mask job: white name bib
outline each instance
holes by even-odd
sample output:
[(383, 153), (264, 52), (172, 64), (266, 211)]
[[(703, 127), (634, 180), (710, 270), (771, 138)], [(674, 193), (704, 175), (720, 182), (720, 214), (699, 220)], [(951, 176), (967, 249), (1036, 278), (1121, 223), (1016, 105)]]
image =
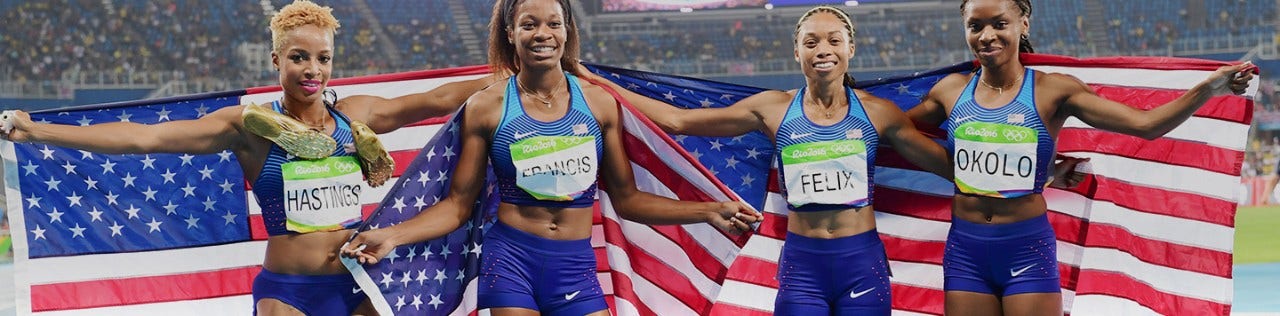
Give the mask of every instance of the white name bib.
[(1016, 191), (1030, 191), (1035, 189), (1035, 173), (1038, 136), (1036, 131), (1027, 127), (979, 122), (969, 122), (961, 125), (953, 131), (955, 145), (953, 150), (955, 182), (962, 193), (998, 197), (1008, 197)]
[(867, 167), (867, 153), (865, 141), (860, 140), (839, 140), (798, 144), (784, 147), (782, 151), (782, 162), (788, 203), (795, 207), (810, 204), (854, 205), (868, 198)]
[(521, 140), (510, 145), (511, 158), (516, 170), (516, 185), (538, 200), (563, 201), (573, 200), (595, 183), (598, 160), (594, 136), (537, 136)]
[(360, 195), (363, 183), (360, 165), (354, 156), (344, 156), (325, 159), (287, 162), (281, 165), (283, 180), (284, 207), (286, 216), (286, 228), (291, 231), (302, 233), (321, 231), (333, 231), (356, 227), (362, 219), (361, 210)]

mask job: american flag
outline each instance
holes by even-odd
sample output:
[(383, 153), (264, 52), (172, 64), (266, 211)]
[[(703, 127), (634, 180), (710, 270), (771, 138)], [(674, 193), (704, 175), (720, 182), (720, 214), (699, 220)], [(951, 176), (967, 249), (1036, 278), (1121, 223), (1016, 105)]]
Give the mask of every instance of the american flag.
[[(398, 247), (376, 264), (363, 266), (350, 259), (343, 259), (362, 290), (367, 293), (380, 315), (445, 315), (475, 309), (475, 282), (479, 267), (479, 258), (482, 253), (484, 235), (496, 219), (497, 198), (493, 191), (494, 180), (489, 167), (484, 191), (473, 206), (472, 217), (465, 225), (443, 237), (424, 242)], [(411, 218), (425, 208), (435, 204), (448, 193), (452, 172), (457, 163), (460, 141), (458, 134), (461, 118), (457, 111), (448, 122), (444, 124), (418, 154), (360, 230), (375, 229), (395, 225)], [(474, 299), (466, 300), (467, 295)]]
[[(106, 155), (37, 144), (17, 144), (3, 142), (6, 200), (14, 246), (15, 307), (20, 315), (215, 315), (244, 314), (252, 312), (251, 285), (262, 264), (267, 236), (258, 205), (240, 170), (236, 156), (226, 151), (211, 155)], [(148, 124), (201, 117), (223, 107), (251, 102), (264, 103), (281, 98), (279, 86), (159, 99), (107, 104), (31, 114), (35, 121), (79, 125), (126, 121)], [(389, 97), (424, 91), (449, 82), (487, 75), (487, 67), (478, 66), (335, 80), (330, 85), (341, 95), (368, 94)], [(445, 119), (428, 119), (380, 137), (398, 163), (397, 177), (413, 158)], [(389, 187), (363, 188), (364, 213), (371, 213)]]
[[(1094, 129), (1073, 117), (1059, 135), (1058, 152), (1093, 159), (1078, 169), (1087, 174), (1086, 181), (1074, 190), (1049, 189), (1045, 193), (1057, 239), (1065, 312), (1083, 315), (1106, 314), (1181, 314), (1224, 315), (1230, 312), (1232, 293), (1231, 271), (1236, 187), (1239, 177), (1258, 79), (1244, 96), (1215, 97), (1177, 129), (1154, 141)], [(949, 226), (952, 183), (913, 166), (890, 148), (882, 148), (876, 167), (876, 200), (878, 230), (885, 243), (892, 270), (893, 309), (901, 315), (943, 314), (942, 259), (944, 242)], [(1137, 108), (1150, 109), (1174, 99), (1226, 63), (1174, 58), (1108, 58), (1080, 59), (1043, 55), (1024, 55), (1023, 62), (1038, 70), (1074, 75), (1093, 87), (1102, 96)], [(722, 315), (769, 315), (772, 309), (778, 284), (775, 275), (786, 229), (785, 201), (779, 193), (775, 170), (769, 170), (768, 194), (764, 202), (765, 221), (731, 266), (711, 314)], [(730, 95), (723, 84), (601, 67), (597, 73), (631, 90), (687, 108), (725, 106), (746, 95)], [(860, 83), (859, 87), (909, 110), (943, 75), (975, 69), (971, 62), (938, 70)], [(702, 146), (724, 139), (687, 137), (683, 143), (690, 151), (713, 152)], [(731, 155), (703, 155), (702, 163), (709, 166), (726, 166)], [(935, 135), (945, 135), (936, 127), (924, 127)], [(749, 201), (752, 193), (739, 191)], [(732, 185), (733, 178), (720, 177)]]
[[(695, 315), (709, 312), (729, 265), (739, 251), (744, 238), (735, 239), (706, 224), (693, 224), (678, 226), (647, 226), (621, 219), (613, 210), (606, 191), (600, 191), (596, 203), (592, 242), (599, 262), (597, 272), (611, 308), (623, 315)], [(483, 235), (493, 223), (497, 204), (490, 170), (488, 188), (467, 223), (447, 236), (427, 242), (398, 247), (382, 261), (370, 266), (348, 265), (363, 290), (372, 297), (376, 307), (383, 315), (463, 315), (475, 311), (476, 275), (479, 256), (483, 254)], [(732, 191), (720, 184), (674, 141), (632, 110), (622, 107), (624, 145), (636, 177), (637, 187), (644, 191), (676, 199), (699, 201), (727, 201), (735, 198)], [(444, 195), (455, 164), (459, 143), (457, 128), (460, 119), (455, 115), (421, 151), (369, 220), (371, 227), (388, 227), (410, 218), (422, 208), (434, 204)]]
[[(1217, 97), (1169, 136), (1152, 141), (1095, 130), (1073, 119), (1061, 133), (1058, 151), (1094, 159), (1080, 169), (1088, 173), (1087, 181), (1073, 191), (1047, 190), (1051, 220), (1058, 235), (1065, 308), (1073, 314), (1228, 314), (1231, 302), (1231, 252), (1235, 207), (1232, 189), (1237, 183), (1252, 109), (1253, 88), (1244, 97)], [(83, 238), (104, 238), (93, 222), (93, 202), (111, 206), (98, 209), (125, 219), (161, 222), (159, 231), (167, 234), (185, 230), (187, 214), (197, 217), (195, 226), (211, 231), (213, 224), (228, 226), (224, 217), (202, 218), (206, 200), (220, 209), (238, 198), (217, 198), (220, 186), (194, 189), (194, 195), (173, 204), (194, 203), (166, 215), (165, 201), (148, 200), (141, 181), (127, 188), (149, 205), (137, 205), (139, 218), (130, 218), (124, 192), (111, 204), (108, 191), (88, 189), (88, 180), (64, 180), (69, 175), (63, 161), (51, 167), (38, 160), (44, 159), (43, 145), (5, 144), (7, 194), (15, 246), (15, 279), (19, 314), (55, 312), (67, 315), (150, 314), (225, 315), (247, 313), (253, 307), (248, 295), (252, 278), (260, 268), (266, 234), (252, 193), (238, 191), (246, 208), (231, 220), (245, 220), (238, 240), (202, 244), (188, 239), (184, 246), (137, 246), (123, 252), (97, 252), (73, 243), (40, 250), (34, 232), (38, 224), (46, 236), (74, 234), (71, 212), (86, 222)], [(776, 176), (769, 169), (770, 147), (762, 134), (736, 138), (675, 137), (646, 132), (646, 122), (629, 117), (627, 147), (639, 180), (643, 172), (656, 182), (640, 181), (642, 189), (684, 199), (726, 200), (736, 195), (702, 178), (712, 173), (767, 215), (758, 233), (745, 240), (731, 239), (705, 224), (653, 227), (618, 220), (608, 207), (600, 207), (593, 235), (599, 266), (597, 271), (614, 315), (766, 314), (773, 306), (777, 258), (785, 235), (785, 206), (777, 193)], [(942, 314), (941, 246), (948, 230), (950, 182), (922, 171), (883, 149), (877, 170), (877, 221), (894, 271), (894, 310), (903, 314)], [(1221, 63), (1171, 58), (1107, 58), (1082, 60), (1033, 55), (1023, 57), (1034, 69), (1072, 74), (1091, 84), (1101, 95), (1140, 108), (1152, 108), (1177, 96)], [(761, 89), (723, 83), (592, 66), (594, 71), (637, 91), (684, 106), (725, 106)], [(370, 94), (392, 97), (421, 91), (486, 73), (482, 66), (335, 80), (332, 84), (340, 95)], [(130, 121), (156, 122), (166, 110), (171, 120), (183, 110), (208, 113), (219, 105), (263, 102), (279, 98), (278, 86), (105, 107), (152, 108), (151, 114), (130, 113)], [(400, 309), (449, 309), (448, 314), (474, 314), (469, 273), (434, 267), (422, 282), (464, 295), (440, 294), (440, 303), (432, 306), (429, 293), (418, 307), (410, 294)], [(428, 120), (381, 136), (397, 163), (396, 177), (413, 178), (422, 172), (407, 169), (446, 119)], [(911, 106), (943, 74), (972, 69), (971, 63), (909, 76), (868, 82), (864, 88), (901, 106)], [(150, 190), (176, 187), (172, 194), (183, 195), (182, 177), (193, 177), (191, 185), (200, 186), (203, 161), (215, 169), (220, 155), (190, 157), (192, 166), (177, 155), (174, 183), (165, 183), (164, 170), (146, 171), (158, 174), (160, 183)], [(442, 245), (478, 237), (446, 238), (437, 244), (416, 245), (416, 259), (443, 259), (446, 247), (451, 261), (463, 264), (474, 259), (472, 244), (461, 254), (462, 243)], [(92, 176), (98, 187), (111, 180), (123, 191), (126, 174), (105, 179), (100, 175), (109, 157), (116, 172), (129, 156), (93, 155), (94, 159), (71, 176)], [(402, 184), (365, 190), (366, 215), (374, 211), (387, 191)], [(671, 167), (668, 157), (697, 157), (707, 168), (681, 163)], [(418, 284), (418, 273), (395, 275), (391, 285)], [(80, 119), (80, 115), (105, 111), (99, 107), (68, 111), (62, 117)], [(75, 194), (82, 199), (72, 207), (68, 182), (85, 181)], [(233, 190), (248, 190), (227, 172), (209, 173), (235, 184)], [(57, 199), (66, 201), (55, 223), (48, 208)], [(25, 175), (20, 161), (35, 161), (37, 175)], [(405, 211), (431, 202), (405, 199)], [(81, 251), (78, 255), (32, 255), (57, 251)], [(83, 158), (79, 151), (63, 152), (60, 157)], [(39, 197), (39, 209), (28, 207), (28, 198)], [(36, 116), (55, 122), (58, 111)], [(50, 191), (46, 182), (53, 178), (60, 190)], [(399, 297), (391, 296), (387, 306), (394, 308)], [(130, 233), (150, 234), (151, 226)], [(158, 176), (133, 173), (139, 180)], [(405, 262), (410, 246), (398, 253)], [(165, 241), (149, 240), (142, 243), (162, 245)], [(89, 202), (91, 190), (101, 196)], [(604, 192), (598, 205), (608, 205)]]

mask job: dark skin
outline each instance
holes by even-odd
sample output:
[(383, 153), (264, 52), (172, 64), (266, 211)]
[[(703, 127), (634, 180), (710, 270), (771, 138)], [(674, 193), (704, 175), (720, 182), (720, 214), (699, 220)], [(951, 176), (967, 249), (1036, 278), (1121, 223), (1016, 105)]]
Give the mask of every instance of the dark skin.
[[(1243, 93), (1253, 76), (1247, 69), (1252, 66), (1248, 63), (1221, 67), (1201, 83), (1167, 104), (1147, 111), (1140, 110), (1100, 97), (1087, 85), (1073, 76), (1033, 71), (1036, 108), (1054, 140), (1067, 119), (1073, 116), (1097, 128), (1150, 139), (1158, 138), (1181, 124), (1212, 96)], [(1018, 57), (1018, 39), (1029, 32), (1029, 20), (1013, 2), (1008, 0), (971, 0), (963, 10), (967, 42), (981, 65), (983, 85), (978, 85), (973, 97), (983, 107), (994, 108), (1012, 101), (1025, 69)], [(1061, 293), (1028, 293), (1001, 297), (976, 292), (948, 291), (946, 295), (946, 315), (1062, 315)], [(952, 207), (955, 218), (971, 222), (997, 224), (1013, 223), (1041, 216), (1048, 210), (1043, 194), (1033, 194), (1017, 198), (1005, 199), (956, 193)], [(957, 99), (974, 74), (953, 74), (943, 79), (933, 87), (920, 104), (906, 113), (914, 120), (926, 124), (938, 125), (950, 115)]]
[[(821, 12), (815, 14), (801, 24), (795, 49), (795, 57), (806, 77), (804, 104), (805, 115), (816, 124), (827, 126), (840, 122), (847, 116), (849, 101), (843, 80), (847, 72), (847, 64), (855, 49), (849, 33), (843, 22), (833, 13)], [(787, 107), (800, 91), (764, 91), (724, 108), (684, 109), (673, 107), (663, 102), (644, 97), (601, 78), (597, 82), (608, 84), (667, 132), (675, 134), (728, 137), (759, 131), (773, 139), (782, 121)], [(951, 173), (944, 149), (918, 132), (902, 111), (893, 103), (860, 90), (853, 89), (876, 129), (882, 143), (892, 146), (910, 161), (933, 173), (949, 178)], [(807, 237), (829, 239), (855, 235), (876, 228), (871, 205), (860, 208), (815, 212), (788, 212), (788, 231)]]
[[(504, 89), (494, 88), (480, 91), (468, 100), (461, 123), (461, 147), (448, 194), (437, 203), (401, 224), (360, 233), (341, 252), (363, 264), (375, 263), (397, 246), (438, 238), (460, 227), (471, 215), (471, 206), (483, 189), (491, 139), (500, 121), (504, 104)], [(674, 200), (639, 191), (635, 186), (634, 176), (622, 144), (622, 131), (618, 104), (609, 94), (598, 87), (579, 81), (584, 97), (601, 130), (604, 146), (599, 175), (615, 210), (625, 219), (652, 225), (684, 224), (704, 222), (735, 235), (744, 232), (762, 217), (739, 202), (687, 202)], [(515, 45), (520, 70), (516, 79), (528, 90), (520, 95), (525, 113), (537, 120), (547, 122), (562, 118), (570, 109), (570, 96), (560, 63), (567, 34), (561, 6), (554, 0), (529, 0), (518, 3), (510, 39)], [(551, 240), (579, 240), (591, 237), (592, 207), (573, 208), (530, 206), (501, 203), (498, 208), (498, 221), (522, 231)], [(538, 315), (538, 311), (521, 308), (493, 308), (490, 312), (496, 315)], [(608, 310), (599, 310), (588, 315), (608, 315)], [(550, 106), (544, 106), (540, 99), (551, 100)]]
[[(32, 123), (27, 113), (17, 112), (12, 122), (15, 129), (2, 136), (14, 142), (38, 142), (108, 154), (176, 153), (209, 154), (229, 150), (235, 154), (247, 181), (256, 181), (270, 150), (271, 142), (246, 130), (241, 117), (243, 106), (230, 106), (195, 120), (172, 121), (150, 125), (122, 122), (77, 126)], [(331, 134), (337, 125), (327, 112), (320, 92), (312, 92), (305, 86), (316, 85), (321, 92), (327, 84), (332, 69), (333, 33), (313, 25), (303, 25), (283, 33), (285, 43), (280, 52), (272, 52), (273, 63), (280, 72), (280, 83), (284, 90), (282, 101), (284, 107), (301, 121), (309, 125), (323, 126), (324, 133)], [(267, 251), (263, 267), (272, 272), (296, 275), (326, 275), (347, 273), (333, 250), (343, 244), (352, 232), (348, 230), (270, 236), (267, 241)], [(365, 122), (378, 133), (390, 132), (406, 124), (453, 111), (464, 99), (494, 79), (488, 77), (448, 84), (421, 94), (429, 97), (413, 105), (397, 104), (379, 105), (356, 102), (339, 104), (337, 108), (353, 120)], [(275, 299), (265, 299), (255, 303), (261, 315), (302, 315), (297, 309)], [(357, 310), (357, 314), (376, 314), (367, 302)]]

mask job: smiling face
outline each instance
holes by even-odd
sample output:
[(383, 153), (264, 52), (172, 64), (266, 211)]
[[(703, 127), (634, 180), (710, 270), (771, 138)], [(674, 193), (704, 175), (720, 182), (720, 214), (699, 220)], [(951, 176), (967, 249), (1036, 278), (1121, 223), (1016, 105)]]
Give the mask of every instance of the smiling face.
[(272, 53), (272, 62), (279, 70), (279, 80), (287, 98), (307, 102), (316, 102), (321, 98), (323, 90), (327, 85), (332, 69), (333, 35), (331, 31), (314, 25), (302, 25), (284, 32), (282, 46), (276, 51)]
[(1002, 65), (1017, 59), (1019, 51), (1019, 44), (1022, 37), (1029, 34), (1029, 18), (1017, 4), (1009, 0), (968, 0), (962, 8), (966, 34), (966, 40), (971, 50), (980, 63), (987, 66)]
[(575, 72), (579, 47), (576, 27), (572, 13), (571, 3), (567, 0), (500, 0), (495, 3), (490, 29), (491, 33), (488, 55), (491, 70), (497, 73), (512, 73), (529, 68), (550, 70), (557, 61), (561, 70)]
[(816, 11), (800, 22), (797, 29), (794, 53), (797, 62), (801, 65), (802, 71), (806, 77), (820, 81), (843, 80), (848, 71), (848, 62), (852, 57), (855, 50), (849, 25), (839, 16), (835, 13), (824, 11)]

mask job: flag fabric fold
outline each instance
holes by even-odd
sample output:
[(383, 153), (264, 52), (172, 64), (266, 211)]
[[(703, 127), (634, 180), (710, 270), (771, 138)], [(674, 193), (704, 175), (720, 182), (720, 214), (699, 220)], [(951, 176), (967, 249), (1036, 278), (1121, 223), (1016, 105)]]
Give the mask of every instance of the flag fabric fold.
[[(1232, 299), (1231, 256), (1235, 209), (1234, 188), (1238, 182), (1258, 78), (1244, 96), (1215, 96), (1191, 118), (1164, 137), (1152, 141), (1093, 128), (1074, 118), (1067, 121), (1058, 138), (1059, 153), (1092, 159), (1078, 169), (1086, 174), (1086, 181), (1073, 190), (1048, 189), (1045, 193), (1058, 242), (1064, 311), (1082, 315), (1105, 314), (1229, 314)], [(942, 254), (950, 219), (952, 184), (909, 163), (890, 148), (881, 148), (876, 168), (875, 199), (878, 227), (894, 272), (892, 280), (893, 306), (896, 313), (941, 315), (943, 311)], [(1047, 55), (1023, 55), (1023, 62), (1036, 70), (1073, 75), (1091, 86), (1100, 96), (1140, 109), (1150, 109), (1175, 99), (1225, 63), (1181, 58), (1128, 57), (1080, 59)], [(751, 237), (731, 267), (712, 313), (716, 315), (770, 315), (778, 283), (774, 277), (786, 230), (786, 202), (779, 193), (775, 170), (770, 169), (762, 208), (766, 216), (759, 232)], [(598, 66), (594, 71), (629, 90), (682, 107), (722, 107), (758, 91), (706, 81)], [(975, 64), (967, 62), (927, 72), (860, 82), (856, 85), (909, 111), (939, 79), (953, 73), (973, 71)], [(738, 150), (725, 154), (701, 148), (724, 139), (690, 137), (678, 137), (691, 152), (713, 152), (700, 158), (707, 166), (723, 166), (728, 159), (742, 159), (751, 154)], [(723, 100), (695, 96), (702, 91), (726, 91)], [(936, 126), (921, 126), (929, 134), (946, 137)], [(754, 192), (739, 191), (749, 202)]]
[[(740, 250), (742, 242), (704, 223), (670, 226), (648, 226), (622, 219), (613, 209), (606, 189), (598, 194), (592, 241), (598, 260), (597, 276), (601, 279), (610, 307), (622, 315), (692, 315), (708, 313), (718, 293), (728, 266)], [(384, 260), (370, 266), (348, 265), (364, 292), (369, 293), (381, 313), (399, 315), (464, 315), (475, 310), (476, 277), (479, 256), (484, 252), (483, 235), (493, 223), (498, 200), (493, 193), (492, 171), (490, 169), (487, 189), (468, 222), (447, 236), (435, 240), (398, 247)], [(629, 107), (619, 106), (624, 132), (623, 145), (632, 164), (637, 186), (641, 191), (685, 201), (730, 201), (736, 199), (735, 194), (719, 182), (671, 139)], [(457, 158), (459, 116), (455, 115), (422, 150), (389, 192), (367, 223), (371, 228), (392, 226), (403, 221), (443, 198)]]
[[(18, 314), (99, 315), (103, 314), (212, 315), (248, 313), (253, 307), (248, 294), (264, 253), (266, 235), (251, 187), (246, 186), (234, 155), (104, 155), (36, 144), (5, 144), (4, 148), (7, 204), (13, 233)], [(1059, 134), (1058, 152), (1093, 159), (1081, 167), (1087, 180), (1073, 190), (1046, 190), (1051, 222), (1056, 230), (1065, 309), (1072, 314), (1228, 314), (1231, 306), (1231, 264), (1236, 194), (1257, 80), (1244, 96), (1217, 96), (1166, 137), (1150, 141), (1095, 129), (1072, 118)], [(734, 238), (706, 224), (647, 226), (620, 219), (609, 204), (608, 192), (600, 192), (592, 239), (598, 261), (597, 272), (614, 315), (769, 315), (776, 290), (776, 262), (785, 237), (786, 215), (771, 162), (772, 144), (760, 133), (723, 138), (666, 135), (624, 103), (624, 142), (640, 189), (667, 197), (699, 201), (743, 200), (764, 212), (765, 220), (755, 234)], [(893, 269), (894, 311), (904, 314), (942, 314), (942, 246), (949, 226), (952, 183), (914, 167), (889, 148), (882, 148), (876, 171), (876, 220)], [(475, 313), (475, 263), (484, 250), (482, 234), (493, 217), (494, 196), (485, 194), (470, 223), (442, 239), (402, 247), (378, 265), (366, 267), (362, 291), (374, 291), (384, 311), (399, 315), (458, 315)], [(458, 148), (448, 145), (452, 119), (438, 117), (380, 136), (398, 165), (389, 186), (366, 188), (360, 200), (371, 225), (388, 226), (435, 202), (450, 179)], [(1083, 59), (1027, 54), (1023, 61), (1034, 69), (1075, 75), (1104, 97), (1146, 110), (1174, 99), (1223, 63), (1187, 59), (1138, 57)], [(279, 86), (32, 114), (34, 119), (61, 124), (92, 124), (117, 121), (148, 123), (197, 118), (225, 106), (279, 99)], [(590, 70), (631, 90), (684, 107), (724, 107), (762, 89), (718, 82), (592, 65)], [(341, 95), (370, 94), (393, 98), (488, 73), (482, 66), (333, 80), (330, 85)], [(859, 87), (908, 109), (942, 76), (974, 69), (970, 62), (932, 71), (859, 83)], [(378, 270), (392, 264), (409, 267)]]

